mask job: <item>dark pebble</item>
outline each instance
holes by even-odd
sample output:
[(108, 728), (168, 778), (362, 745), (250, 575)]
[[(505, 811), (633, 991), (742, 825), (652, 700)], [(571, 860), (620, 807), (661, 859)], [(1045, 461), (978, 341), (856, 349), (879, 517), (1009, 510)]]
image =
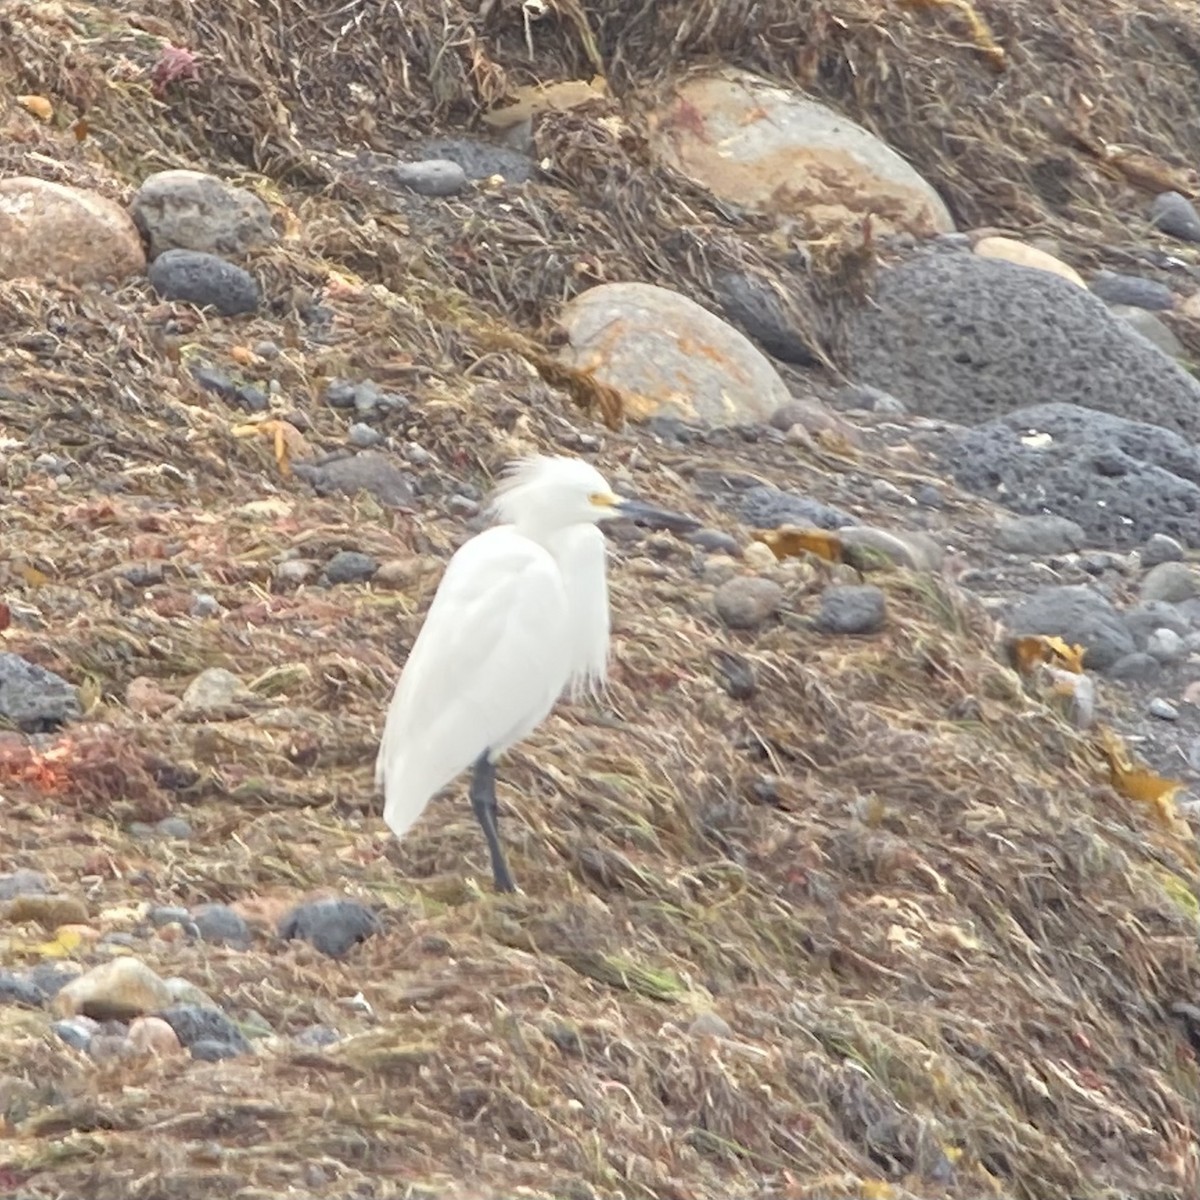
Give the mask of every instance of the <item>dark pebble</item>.
[(813, 365), (817, 360), (805, 337), (797, 328), (782, 299), (766, 280), (747, 272), (724, 272), (715, 279), (715, 295), (727, 319), (739, 327), (777, 359), (797, 365)]
[(886, 619), (886, 597), (881, 589), (868, 585), (838, 585), (827, 588), (822, 595), (820, 609), (816, 619), (816, 626), (823, 632), (832, 634), (859, 635), (874, 633), (882, 628)]
[(44, 962), (35, 965), (26, 972), (26, 978), (48, 998), (52, 998), (70, 981), (77, 977), (77, 973), (66, 969), (52, 962)]
[(361, 491), (368, 492), (384, 505), (394, 507), (408, 507), (415, 498), (414, 482), (411, 476), (399, 468), (390, 458), (380, 452), (366, 451), (355, 455), (334, 460), (319, 466), (297, 462), (293, 468), (296, 475), (306, 480), (319, 495), (326, 496), (337, 494), (352, 496)]
[(1171, 191), (1163, 193), (1155, 197), (1150, 207), (1149, 218), (1151, 223), (1167, 234), (1191, 242), (1200, 242), (1200, 216), (1190, 201), (1180, 193)]
[(266, 412), (270, 406), (267, 394), (264, 390), (254, 385), (243, 385), (236, 388), (235, 400), (239, 407), (250, 413), (257, 413)]
[(725, 690), (730, 697), (737, 700), (749, 699), (754, 694), (757, 688), (756, 678), (752, 665), (742, 656), (719, 650), (713, 654), (714, 660)]
[(354, 583), (368, 580), (377, 572), (379, 565), (376, 559), (369, 555), (360, 552), (344, 550), (337, 553), (326, 564), (324, 574), (327, 581), (332, 584)]
[(44, 1004), (46, 997), (42, 990), (29, 980), (4, 969), (0, 969), (0, 1004), (9, 1004), (32, 1008), (40, 1008)]
[(935, 485), (925, 484), (918, 489), (915, 495), (916, 502), (922, 507), (932, 509), (942, 509), (945, 505), (945, 500), (941, 492)]
[(96, 1023), (87, 1018), (75, 1017), (54, 1022), (51, 1026), (51, 1030), (66, 1044), (77, 1050), (86, 1051), (95, 1033)]
[(48, 732), (81, 715), (76, 689), (62, 677), (13, 653), (0, 653), (0, 716), (25, 733)]
[(741, 517), (746, 523), (761, 529), (772, 529), (784, 524), (810, 525), (830, 530), (859, 523), (850, 514), (800, 494), (780, 490), (768, 484), (748, 489), (741, 498)]
[(122, 572), (122, 577), (129, 583), (135, 587), (146, 588), (162, 582), (164, 578), (165, 568), (162, 563), (153, 563), (149, 564), (139, 564), (131, 567)]
[(243, 918), (226, 904), (212, 903), (199, 906), (190, 912), (190, 917), (199, 935), (204, 941), (240, 947), (248, 945), (252, 939), (251, 930)]
[(250, 1044), (232, 1020), (219, 1009), (194, 1005), (177, 1005), (164, 1010), (157, 1014), (171, 1026), (183, 1046), (188, 1047), (207, 1041), (237, 1048), (237, 1052), (246, 1053), (250, 1051)]
[(321, 952), (331, 957), (340, 958), (355, 945), (380, 930), (379, 920), (371, 910), (354, 900), (332, 898), (302, 904), (293, 909), (281, 919), (278, 929), (279, 936), (286, 940), (299, 938), (308, 942)]
[(1123, 655), (1107, 669), (1105, 674), (1114, 679), (1126, 681), (1147, 682), (1154, 680), (1161, 674), (1162, 667), (1158, 660), (1149, 654), (1142, 652), (1135, 652)]
[(436, 197), (452, 196), (460, 192), (467, 186), (467, 174), (459, 164), (446, 159), (434, 159), (418, 162), (396, 164), (389, 173), (392, 181), (421, 195)]
[(685, 540), (689, 543), (708, 553), (725, 554), (734, 557), (741, 557), (741, 548), (736, 538), (723, 531), (712, 529), (702, 529), (686, 536)]
[(245, 270), (214, 255), (198, 251), (173, 249), (160, 254), (148, 268), (148, 278), (155, 290), (164, 298), (212, 308), (222, 315), (232, 316), (257, 310), (261, 297), (257, 281)]
[(1136, 276), (1102, 270), (1095, 275), (1090, 284), (1090, 290), (1108, 304), (1131, 306), (1153, 311), (1163, 311), (1173, 309), (1176, 300), (1170, 288), (1156, 281)]
[(191, 368), (191, 375), (198, 385), (204, 390), (212, 393), (229, 402), (235, 402), (237, 397), (238, 386), (227, 373), (217, 368), (205, 365), (196, 365)]

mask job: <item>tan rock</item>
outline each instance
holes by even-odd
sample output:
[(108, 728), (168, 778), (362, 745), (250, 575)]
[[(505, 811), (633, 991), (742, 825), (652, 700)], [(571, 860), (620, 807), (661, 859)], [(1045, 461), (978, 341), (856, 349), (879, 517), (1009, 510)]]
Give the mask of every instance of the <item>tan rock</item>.
[(105, 280), (121, 281), (145, 272), (146, 260), (140, 236), (129, 214), (118, 204), (94, 193), (30, 177), (16, 177), (0, 180), (0, 280), (27, 277), (57, 279), (77, 285)]
[(182, 1047), (178, 1038), (170, 1024), (158, 1017), (140, 1017), (131, 1024), (127, 1035), (129, 1045), (136, 1053), (157, 1056), (165, 1056), (181, 1053)]
[(728, 202), (765, 212), (802, 215), (812, 235), (860, 224), (868, 212), (882, 232), (906, 231), (923, 236), (954, 230), (953, 221), (942, 199), (903, 157), (864, 128), (804, 94), (743, 71), (725, 70), (691, 77), (676, 88), (652, 119), (653, 146), (658, 157)]
[(139, 676), (131, 680), (126, 689), (126, 704), (132, 712), (153, 717), (161, 716), (179, 703), (178, 698), (160, 688), (155, 681), (147, 677)]
[(723, 424), (766, 421), (791, 395), (770, 361), (743, 334), (689, 298), (657, 286), (633, 282), (606, 284), (589, 289), (566, 305), (559, 318), (570, 338), (561, 355), (569, 364), (621, 392), (629, 418), (636, 421), (659, 415)]
[(4, 919), (13, 924), (33, 923), (45, 930), (52, 932), (64, 925), (85, 924), (88, 918), (87, 906), (78, 898), (66, 895), (44, 894), (28, 894), (15, 897), (0, 908)]
[(1001, 236), (986, 236), (976, 242), (973, 248), (974, 253), (982, 257), (1000, 259), (1014, 264), (1055, 274), (1085, 289), (1087, 284), (1075, 269), (1043, 250), (1019, 241)]
[(171, 991), (160, 977), (145, 964), (133, 957), (119, 957), (92, 969), (68, 983), (56, 995), (52, 1003), (55, 1014), (62, 1017), (80, 1014), (99, 1020), (113, 1019), (126, 1020), (152, 1013), (170, 1006), (172, 999)]

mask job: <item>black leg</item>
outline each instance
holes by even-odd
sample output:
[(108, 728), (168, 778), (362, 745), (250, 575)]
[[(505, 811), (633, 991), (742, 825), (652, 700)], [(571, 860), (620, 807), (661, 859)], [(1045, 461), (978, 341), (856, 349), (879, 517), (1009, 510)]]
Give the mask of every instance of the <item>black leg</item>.
[(491, 859), (495, 887), (498, 892), (516, 892), (516, 887), (506, 863), (498, 835), (498, 808), (495, 792), (496, 768), (486, 751), (475, 763), (470, 788), (470, 797), (474, 814), (486, 838)]

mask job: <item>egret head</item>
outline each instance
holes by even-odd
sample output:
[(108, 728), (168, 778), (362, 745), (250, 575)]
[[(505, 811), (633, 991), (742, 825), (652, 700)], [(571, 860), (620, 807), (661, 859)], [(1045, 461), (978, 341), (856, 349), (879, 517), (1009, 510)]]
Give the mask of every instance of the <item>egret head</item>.
[(503, 521), (522, 528), (549, 531), (579, 524), (595, 524), (607, 520), (625, 518), (653, 527), (688, 532), (699, 527), (699, 522), (682, 515), (655, 508), (638, 500), (617, 496), (599, 472), (586, 461), (569, 457), (532, 456), (511, 464), (495, 493), (490, 509)]

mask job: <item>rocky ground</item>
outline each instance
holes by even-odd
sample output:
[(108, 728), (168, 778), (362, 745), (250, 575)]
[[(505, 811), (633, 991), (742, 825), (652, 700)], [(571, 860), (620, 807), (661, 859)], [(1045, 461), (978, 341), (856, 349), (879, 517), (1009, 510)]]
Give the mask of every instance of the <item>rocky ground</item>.
[[(1138, 161), (1076, 145), (1053, 179), (985, 226), (989, 191), (914, 139), (907, 163), (874, 135), (785, 81), (706, 73), (646, 93), (629, 84), (628, 41), (654, 13), (593, 13), (550, 37), (537, 14), (446, 5), (440, 20), (315, 4), (272, 23), (230, 1), (139, 13), (130, 5), (21, 4), (2, 15), (0, 142), (0, 639), (0, 1195), (54, 1198), (323, 1197), (972, 1197), (1187, 1198), (1200, 1188), (1200, 858), (1200, 382), (1200, 230), (1184, 143)], [(688, 536), (612, 527), (613, 687), (604, 704), (563, 705), (503, 768), (502, 831), (523, 894), (497, 898), (460, 781), (400, 844), (382, 825), (371, 776), (383, 712), (448, 554), (477, 528), (498, 468), (532, 449), (589, 457), (616, 485), (698, 518)], [(1007, 56), (988, 29), (907, 13), (885, 31), (967, 90)], [(840, 72), (883, 26), (850, 21), (805, 24), (849, 41), (817, 71), (824, 98), (851, 105)], [(1024, 97), (1060, 70), (1043, 42), (1053, 11), (1022, 27)], [(546, 91), (525, 84), (535, 31), (573, 69)], [(733, 12), (701, 4), (709, 37), (742, 35)], [(386, 125), (401, 93), (438, 132)], [(354, 124), (323, 137), (323, 94)], [(1165, 56), (1154, 88), (1188, 77)], [(1196, 126), (1194, 87), (1173, 96)]]

